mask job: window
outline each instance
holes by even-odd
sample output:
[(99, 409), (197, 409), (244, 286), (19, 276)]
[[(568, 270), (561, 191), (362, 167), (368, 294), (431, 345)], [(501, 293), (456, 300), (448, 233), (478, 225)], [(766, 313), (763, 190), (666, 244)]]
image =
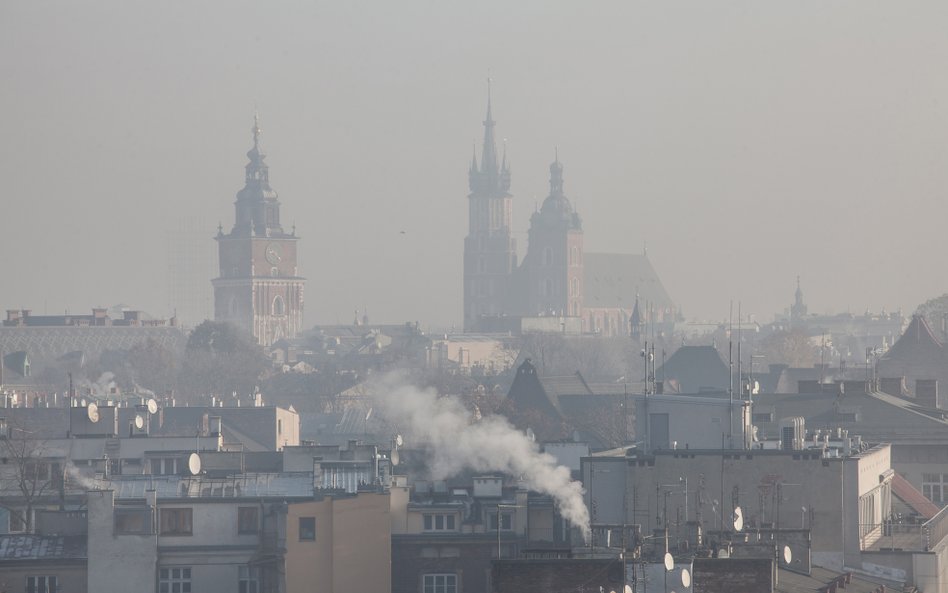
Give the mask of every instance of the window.
[(544, 249), (543, 262), (543, 266), (551, 266), (553, 263), (553, 251), (551, 247), (547, 247)]
[(424, 529), (427, 531), (454, 531), (456, 528), (456, 518), (454, 514), (424, 514)]
[(272, 309), (273, 315), (277, 316), (281, 316), (285, 314), (285, 303), (281, 295), (277, 295), (273, 301)]
[(299, 517), (299, 541), (315, 541), (316, 537), (316, 532), (315, 517)]
[(159, 584), (158, 593), (191, 593), (191, 568), (161, 568), (159, 571)]
[(150, 516), (150, 511), (146, 508), (137, 508), (133, 509), (116, 509), (114, 512), (114, 532), (117, 534), (142, 534), (151, 533)]
[(922, 480), (922, 494), (933, 503), (940, 504), (948, 502), (948, 474), (942, 474), (924, 473)]
[(57, 578), (56, 576), (28, 576), (26, 580), (26, 593), (55, 593), (59, 590)]
[(251, 566), (239, 566), (238, 593), (259, 593), (259, 568)]
[[(512, 530), (512, 513), (501, 513), (500, 518), (500, 525), (499, 529), (507, 531)], [(497, 531), (498, 529), (497, 512), (491, 512), (489, 515), (489, 526), (490, 530)]]
[(151, 474), (156, 475), (173, 475), (178, 473), (178, 460), (175, 458), (154, 458), (150, 460)]
[(754, 412), (752, 415), (752, 421), (755, 423), (773, 423), (773, 412), (761, 412), (763, 413)]
[(256, 534), (258, 531), (258, 507), (238, 507), (238, 534)]
[(427, 574), (423, 576), (423, 593), (457, 593), (457, 576), (454, 574)]
[(26, 531), (26, 523), (24, 510), (11, 510), (9, 512), (9, 533), (21, 533)]
[(192, 508), (163, 508), (160, 513), (160, 533), (163, 535), (192, 535)]

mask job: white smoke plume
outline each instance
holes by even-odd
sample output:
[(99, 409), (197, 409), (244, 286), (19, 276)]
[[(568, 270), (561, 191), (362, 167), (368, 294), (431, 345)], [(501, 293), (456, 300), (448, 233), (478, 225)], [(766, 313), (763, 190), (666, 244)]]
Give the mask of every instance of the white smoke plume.
[(67, 479), (86, 490), (96, 490), (100, 488), (100, 485), (93, 479), (85, 475), (74, 465), (70, 462), (67, 462), (65, 466), (65, 475)]
[(94, 382), (84, 379), (79, 381), (78, 384), (81, 390), (86, 391), (94, 398), (108, 398), (112, 393), (113, 389), (117, 387), (117, 383), (114, 380), (115, 374), (109, 371), (102, 373), (98, 379)]
[(409, 447), (426, 446), (430, 451), (430, 469), (433, 479), (443, 479), (467, 469), (478, 471), (497, 471), (522, 478), (529, 489), (552, 496), (560, 513), (581, 531), (585, 540), (589, 539), (589, 515), (583, 500), (583, 489), (580, 482), (572, 480), (569, 468), (558, 464), (553, 456), (540, 452), (534, 442), (515, 428), (502, 415), (490, 415), (478, 420), (457, 399), (450, 397), (438, 397), (433, 391), (420, 389), (403, 383), (397, 374), (391, 374), (380, 381), (378, 403), (388, 421), (394, 423), (405, 435)]

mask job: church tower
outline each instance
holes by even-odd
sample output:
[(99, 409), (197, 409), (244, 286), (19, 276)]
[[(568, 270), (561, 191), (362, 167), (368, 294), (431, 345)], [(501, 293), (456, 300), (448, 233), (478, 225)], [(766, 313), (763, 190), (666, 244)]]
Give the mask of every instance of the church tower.
[(578, 317), (583, 315), (583, 231), (580, 217), (573, 209), (563, 190), (563, 167), (557, 157), (550, 167), (550, 194), (544, 201), (540, 209), (532, 215), (528, 239), (528, 250), (521, 267), (521, 276), (525, 286), (522, 291), (527, 300), (523, 312), (527, 315), (557, 315)]
[(499, 163), (494, 132), (495, 123), (492, 117), (490, 84), (488, 80), (487, 114), (484, 123), (484, 137), (481, 161), (479, 166), (475, 151), (469, 173), (469, 231), (464, 244), (464, 327), (466, 331), (480, 331), (488, 328), (488, 319), (511, 313), (511, 277), (517, 264), (516, 243), (511, 233), (512, 215), (512, 196), (510, 192), (510, 170), (507, 162), (506, 147)]
[(304, 279), (300, 276), (297, 261), (297, 237), (294, 230), (286, 234), (280, 222), (280, 205), (277, 194), (269, 185), (269, 169), (260, 146), (260, 128), (257, 116), (252, 127), (253, 146), (247, 154), (249, 161), (245, 168), (245, 187), (237, 193), (235, 204), (235, 224), (227, 235), (219, 226), (217, 238), (219, 253), (219, 277), (212, 281), (215, 295), (215, 320), (229, 322), (252, 334), (258, 343), (266, 347), (283, 338), (292, 338), (299, 334), (302, 327)]

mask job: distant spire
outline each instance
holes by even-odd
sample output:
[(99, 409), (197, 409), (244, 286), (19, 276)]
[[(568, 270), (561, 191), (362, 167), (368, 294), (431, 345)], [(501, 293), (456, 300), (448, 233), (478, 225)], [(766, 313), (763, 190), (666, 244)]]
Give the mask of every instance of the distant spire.
[(247, 152), (247, 156), (250, 161), (246, 166), (246, 180), (248, 183), (254, 181), (261, 181), (265, 183), (268, 181), (268, 167), (264, 161), (266, 155), (262, 151), (260, 145), (260, 137), (262, 131), (259, 124), (259, 115), (255, 108), (253, 125), (251, 129), (253, 140), (253, 147)]
[(486, 118), (483, 124), (485, 128), (484, 135), (483, 150), (481, 166), (481, 173), (490, 176), (496, 176), (498, 171), (496, 151), (496, 145), (494, 133), (495, 122), (492, 117), (491, 84), (490, 77), (487, 81), (488, 90), (487, 95), (487, 109)]
[(550, 166), (550, 194), (551, 196), (563, 194), (563, 167), (558, 158), (558, 148), (555, 148), (555, 161)]
[(495, 133), (495, 123), (492, 114), (491, 80), (488, 76), (487, 102), (486, 117), (483, 122), (484, 128), (482, 155), (479, 168), (476, 157), (476, 148), (470, 172), (470, 187), (472, 192), (484, 194), (499, 194), (506, 193), (510, 187), (509, 167), (506, 162), (506, 145), (503, 159), (504, 165), (499, 167)]
[(501, 170), (503, 172), (508, 172), (507, 153), (507, 141), (505, 137), (503, 140), (503, 150)]
[(253, 138), (254, 144), (254, 148), (257, 149), (259, 148), (259, 139), (261, 131), (259, 124), (259, 115), (255, 107), (254, 114), (254, 123), (252, 129)]

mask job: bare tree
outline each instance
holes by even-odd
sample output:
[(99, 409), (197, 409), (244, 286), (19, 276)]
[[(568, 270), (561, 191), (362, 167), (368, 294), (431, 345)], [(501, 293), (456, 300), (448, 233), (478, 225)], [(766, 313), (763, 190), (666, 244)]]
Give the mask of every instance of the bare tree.
[(63, 483), (63, 466), (59, 461), (51, 458), (51, 452), (45, 440), (38, 437), (36, 432), (16, 425), (11, 425), (9, 432), (0, 441), (0, 453), (5, 463), (0, 482), (5, 485), (0, 489), (0, 504), (11, 512), (11, 531), (15, 527), (22, 527), (22, 531), (33, 532), (33, 510), (43, 499), (52, 495), (60, 496)]

